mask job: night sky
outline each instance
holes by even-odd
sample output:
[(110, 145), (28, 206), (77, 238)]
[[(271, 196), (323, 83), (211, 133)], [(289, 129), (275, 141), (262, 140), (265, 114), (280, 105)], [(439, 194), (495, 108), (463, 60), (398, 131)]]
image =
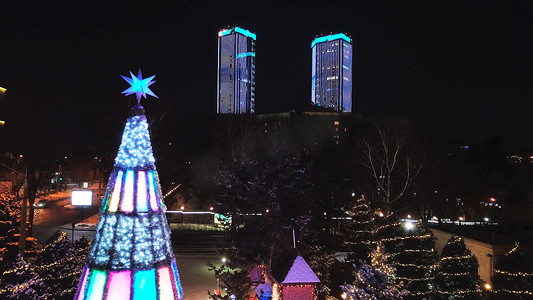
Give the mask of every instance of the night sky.
[(369, 116), (406, 118), (460, 133), (467, 137), (498, 134), (515, 147), (533, 143), (533, 1), (289, 1), (149, 1), (148, 2), (44, 1), (39, 2), (3, 1), (0, 8), (0, 86), (9, 89), (0, 106), (0, 120), (6, 120), (5, 132), (10, 132), (6, 145), (13, 141), (12, 136), (22, 136), (37, 127), (54, 131), (56, 137), (83, 136), (92, 127), (105, 130), (106, 122), (126, 107), (129, 99), (119, 94), (129, 86), (120, 76), (141, 68), (144, 76), (155, 75), (157, 82), (150, 87), (160, 97), (142, 105), (148, 108), (168, 109), (174, 118), (195, 114), (215, 113), (216, 107), (217, 31), (236, 25), (257, 33), (256, 76), (256, 111), (260, 113), (283, 112), (310, 102), (311, 42), (316, 35), (344, 32), (354, 39), (353, 90), (354, 112)]

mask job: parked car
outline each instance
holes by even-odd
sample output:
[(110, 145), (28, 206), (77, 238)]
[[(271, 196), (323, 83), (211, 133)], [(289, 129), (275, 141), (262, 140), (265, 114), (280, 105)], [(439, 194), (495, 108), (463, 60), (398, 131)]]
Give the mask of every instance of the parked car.
[(36, 202), (35, 202), (33, 206), (36, 208), (49, 208), (51, 206), (51, 202), (49, 200), (43, 199), (41, 199)]
[(88, 230), (95, 230), (96, 228), (96, 224), (90, 223), (76, 223), (74, 226), (75, 229)]

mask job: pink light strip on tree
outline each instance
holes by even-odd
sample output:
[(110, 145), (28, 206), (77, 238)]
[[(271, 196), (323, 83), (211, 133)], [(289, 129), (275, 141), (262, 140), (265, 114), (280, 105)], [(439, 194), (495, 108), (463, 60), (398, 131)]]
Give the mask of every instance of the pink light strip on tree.
[(108, 286), (107, 299), (120, 300), (130, 300), (131, 271), (122, 271), (120, 272), (109, 272), (109, 281)]

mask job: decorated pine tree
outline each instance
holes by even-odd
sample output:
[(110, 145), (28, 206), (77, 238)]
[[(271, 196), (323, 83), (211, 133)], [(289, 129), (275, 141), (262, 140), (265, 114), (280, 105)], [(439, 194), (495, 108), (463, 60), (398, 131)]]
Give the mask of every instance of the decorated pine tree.
[(58, 231), (46, 242), (44, 247), (37, 256), (36, 266), (35, 270), (43, 281), (43, 289), (41, 292), (48, 295), (49, 299), (71, 299), (74, 295), (76, 291), (77, 282), (80, 276), (82, 270), (82, 266), (76, 259), (74, 249), (67, 237), (65, 232)]
[(0, 299), (13, 300), (36, 300), (47, 299), (47, 294), (43, 292), (44, 287), (41, 278), (34, 272), (30, 263), (24, 260), (23, 256), (17, 255), (14, 261), (2, 263), (0, 274)]
[(349, 252), (349, 259), (353, 261), (362, 260), (369, 262), (370, 260), (370, 254), (373, 248), (373, 243), (375, 239), (375, 214), (373, 210), (362, 194), (352, 207), (346, 210), (347, 215), (352, 219), (349, 222), (345, 231), (346, 233), (344, 244)]
[(377, 229), (379, 240), (385, 247), (387, 252), (393, 258), (391, 263), (395, 268), (396, 280), (404, 284), (409, 293), (405, 298), (408, 299), (429, 299), (433, 293), (434, 267), (438, 259), (434, 247), (434, 238), (431, 232), (427, 227), (420, 223), (408, 222), (401, 222), (390, 216), (380, 221), (383, 223)]
[(15, 201), (15, 197), (4, 194), (0, 194), (0, 233), (1, 231), (0, 240), (0, 257), (2, 260), (13, 261), (16, 257), (19, 251), (18, 244), (19, 239), (18, 236), (20, 217), (20, 202)]
[(83, 265), (83, 264), (86, 260), (90, 250), (90, 243), (88, 239), (84, 236), (81, 236), (80, 239), (75, 242), (74, 250), (75, 252), (74, 254), (75, 258), (79, 265)]
[(408, 294), (408, 291), (404, 290), (402, 285), (395, 282), (394, 274), (395, 270), (389, 263), (389, 255), (382, 251), (382, 247), (378, 245), (378, 247), (370, 253), (371, 260), (370, 264), (360, 260), (356, 266), (354, 263), (354, 283), (341, 286), (345, 294), (347, 299), (386, 299), (390, 300), (397, 299), (404, 299), (404, 296)]
[(517, 299), (533, 297), (533, 255), (527, 252), (517, 243), (515, 247), (509, 251), (506, 255), (499, 260), (495, 267), (493, 280), (493, 291), (498, 295), (498, 299)]
[(82, 274), (75, 300), (104, 299), (156, 299), (160, 300), (175, 299), (180, 300), (184, 298), (175, 259), (170, 245), (170, 230), (166, 219), (162, 193), (153, 155), (148, 126), (144, 110), (140, 104), (140, 98), (149, 95), (155, 96), (148, 86), (152, 84), (154, 76), (143, 79), (140, 70), (137, 78), (130, 72), (132, 79), (122, 76), (132, 86), (123, 92), (127, 95), (136, 93), (138, 102), (132, 109), (125, 127), (113, 170), (110, 176), (102, 205), (101, 215), (85, 268)]
[(410, 292), (404, 299), (429, 299), (433, 293), (434, 267), (438, 260), (437, 254), (434, 249), (434, 238), (431, 231), (427, 227), (420, 223), (407, 223), (403, 225), (408, 227), (405, 230), (406, 234), (402, 241), (402, 251), (395, 256), (395, 264), (397, 280), (404, 282), (406, 289)]
[(437, 265), (436, 272), (435, 281), (436, 299), (480, 299), (482, 293), (481, 286), (481, 280), (478, 274), (478, 263), (476, 258), (466, 246), (463, 239), (459, 237), (452, 236), (442, 250), (441, 258)]

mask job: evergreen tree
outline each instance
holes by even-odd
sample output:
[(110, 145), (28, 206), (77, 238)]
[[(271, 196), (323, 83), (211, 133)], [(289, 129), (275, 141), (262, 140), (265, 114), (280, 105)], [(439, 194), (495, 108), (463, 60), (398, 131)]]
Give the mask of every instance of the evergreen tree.
[[(81, 236), (75, 243), (74, 250), (75, 248), (75, 259), (80, 267), (81, 267), (86, 260), (87, 256), (89, 253), (91, 244), (89, 240), (84, 236)], [(83, 269), (80, 269), (80, 273), (81, 271)]]
[(334, 287), (346, 282), (346, 280), (339, 281), (339, 279), (347, 278), (351, 278), (351, 274), (351, 273), (348, 274), (350, 277), (344, 276), (339, 276), (339, 274), (335, 273), (335, 267), (333, 266), (340, 264), (333, 256), (330, 247), (329, 249), (321, 239), (318, 230), (313, 230), (312, 225), (312, 217), (308, 214), (295, 219), (296, 236), (296, 246), (302, 257), (306, 257), (306, 261), (311, 269), (313, 270), (320, 280), (320, 284), (318, 287), (318, 298), (321, 299), (334, 290), (327, 287)]
[(397, 280), (404, 282), (409, 293), (404, 299), (430, 299), (433, 292), (434, 267), (438, 260), (437, 254), (434, 249), (434, 238), (431, 231), (427, 227), (420, 223), (414, 224), (403, 224), (414, 227), (407, 230), (405, 238), (402, 241), (403, 247), (402, 252), (395, 256), (395, 264)]
[(76, 258), (75, 252), (65, 232), (57, 231), (45, 244), (44, 248), (40, 252), (37, 257), (36, 266), (36, 270), (43, 281), (44, 287), (42, 292), (48, 294), (50, 299), (69, 299), (73, 298), (76, 291), (78, 278), (80, 278), (83, 265)]
[(252, 283), (250, 277), (251, 268), (247, 267), (241, 268), (235, 265), (243, 265), (240, 263), (236, 264), (229, 259), (227, 262), (218, 267), (208, 261), (208, 269), (214, 272), (215, 276), (220, 282), (220, 289), (225, 291), (223, 295), (219, 290), (213, 293), (208, 290), (208, 294), (211, 299), (218, 300), (231, 300), (231, 295), (235, 295), (235, 299), (248, 299), (252, 289)]
[[(337, 295), (342, 292), (340, 286), (349, 282), (353, 279), (353, 272), (354, 264), (359, 266), (359, 261), (363, 261), (370, 264), (370, 254), (374, 248), (375, 224), (374, 211), (362, 194), (356, 201), (349, 204), (343, 209), (346, 215), (349, 219), (339, 224), (340, 228), (339, 232), (343, 233), (342, 243), (343, 251), (348, 253), (346, 259), (342, 261), (335, 260), (331, 266), (329, 282), (327, 282), (331, 288), (331, 295)], [(311, 262), (309, 266), (313, 267)], [(321, 282), (324, 282), (320, 276)]]
[(22, 255), (17, 255), (14, 261), (8, 262), (7, 261), (2, 263), (0, 274), (0, 299), (13, 300), (36, 300), (47, 299), (46, 293), (43, 293), (44, 287), (43, 283), (39, 275), (34, 272), (30, 263), (25, 261)]
[(434, 238), (430, 230), (424, 225), (420, 223), (406, 222), (408, 223), (400, 222), (392, 216), (380, 220), (381, 224), (377, 229), (379, 240), (385, 247), (392, 259), (391, 264), (396, 268), (396, 280), (404, 284), (409, 293), (405, 298), (408, 299), (430, 299), (433, 292), (434, 267), (438, 259), (434, 247)]
[(389, 300), (404, 299), (404, 296), (408, 294), (408, 291), (404, 290), (401, 284), (395, 283), (394, 273), (395, 269), (388, 263), (389, 259), (389, 255), (383, 252), (380, 245), (371, 254), (371, 263), (369, 264), (359, 259), (359, 265), (354, 264), (355, 271), (354, 274), (354, 283), (341, 286), (341, 289), (345, 292), (348, 299), (359, 299), (372, 300), (385, 299)]
[(347, 215), (351, 218), (346, 229), (344, 245), (349, 252), (349, 257), (350, 261), (355, 262), (359, 260), (362, 260), (366, 262), (370, 262), (370, 254), (373, 249), (373, 245), (375, 234), (375, 214), (369, 203), (362, 194), (352, 207), (346, 210)]
[(18, 245), (19, 240), (18, 236), (20, 219), (20, 202), (16, 202), (13, 196), (2, 194), (0, 194), (0, 231), (2, 235), (0, 237), (0, 256), (3, 260), (12, 261), (15, 259), (19, 252)]
[(481, 285), (481, 280), (478, 274), (478, 263), (476, 258), (466, 246), (463, 239), (459, 237), (452, 236), (442, 251), (441, 258), (436, 269), (435, 283), (436, 299), (480, 299), (482, 294)]
[(498, 299), (522, 299), (525, 297), (533, 297), (533, 255), (527, 252), (517, 243), (515, 247), (508, 252), (505, 256), (498, 261), (495, 268), (495, 274), (493, 280), (493, 291), (498, 295)]
[(248, 159), (220, 165), (217, 175), (214, 179), (215, 197), (218, 212), (232, 216), (232, 237), (236, 250), (232, 253), (228, 253), (234, 262), (239, 261), (253, 266), (261, 264), (270, 265), (269, 261), (275, 256), (274, 250), (284, 254), (284, 248), (290, 248), (294, 219), (306, 214), (310, 209), (309, 196), (310, 188), (308, 166), (299, 156), (277, 157), (273, 156), (260, 161)]

